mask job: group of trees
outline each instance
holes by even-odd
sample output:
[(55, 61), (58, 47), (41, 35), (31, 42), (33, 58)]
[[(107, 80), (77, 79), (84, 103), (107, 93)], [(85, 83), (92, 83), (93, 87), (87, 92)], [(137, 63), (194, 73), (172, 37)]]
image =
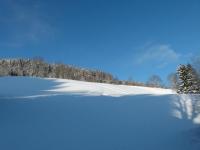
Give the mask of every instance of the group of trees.
[(133, 85), (137, 85), (142, 86), (145, 84), (132, 81), (123, 81), (119, 80), (115, 77), (109, 73), (107, 73), (97, 70), (92, 70), (75, 67), (70, 65), (66, 65), (61, 63), (54, 64), (50, 64), (46, 62), (41, 58), (37, 57), (39, 58), (29, 59), (0, 59), (0, 76), (29, 76), (38, 77), (53, 78), (57, 78), (68, 79), (86, 81), (92, 82), (109, 83), (116, 84)]
[[(0, 59), (0, 76), (29, 76), (38, 77), (53, 78), (57, 78), (77, 80), (93, 82), (107, 83), (139, 86), (160, 87), (164, 87), (163, 83), (160, 77), (156, 75), (151, 76), (148, 80), (146, 84), (133, 81), (132, 78), (128, 79), (127, 81), (123, 81), (119, 80), (111, 74), (97, 70), (92, 70), (75, 67), (70, 65), (66, 65), (61, 63), (54, 64), (50, 64), (46, 62), (41, 58), (36, 58), (32, 59)], [(199, 70), (200, 63), (200, 59), (196, 59), (193, 65), (187, 64), (189, 65), (180, 65), (177, 70), (177, 73), (169, 74), (168, 79), (171, 84), (171, 88), (176, 89), (178, 93), (196, 93), (200, 94), (200, 68)]]
[(200, 94), (200, 56), (196, 56), (191, 59), (191, 63), (186, 65), (180, 65), (177, 70), (177, 72), (172, 74), (169, 76), (169, 80), (171, 84), (173, 89), (176, 89), (177, 93), (194, 94)]
[(176, 73), (172, 73), (168, 76), (168, 80), (171, 88), (177, 91), (177, 93), (184, 94), (200, 94), (200, 56), (197, 56), (192, 58), (189, 64), (185, 65), (182, 64), (178, 66)]
[(76, 80), (80, 80), (94, 82), (102, 82), (109, 83), (114, 82), (114, 78), (111, 74), (96, 70), (89, 70), (76, 67), (68, 65), (61, 64), (49, 64), (44, 61), (40, 58), (37, 58), (33, 59), (4, 59), (0, 60), (0, 76), (30, 76), (39, 77), (56, 78), (71, 79)]
[[(200, 57), (195, 57), (197, 58), (193, 59), (192, 64), (182, 65), (179, 66), (176, 73), (172, 73), (168, 75), (168, 79), (169, 83), (168, 88), (171, 88), (177, 91), (177, 93), (194, 94), (200, 94)], [(146, 86), (155, 87), (160, 87), (164, 88), (166, 87), (163, 83), (160, 77), (156, 75), (152, 75), (148, 80), (146, 84)]]

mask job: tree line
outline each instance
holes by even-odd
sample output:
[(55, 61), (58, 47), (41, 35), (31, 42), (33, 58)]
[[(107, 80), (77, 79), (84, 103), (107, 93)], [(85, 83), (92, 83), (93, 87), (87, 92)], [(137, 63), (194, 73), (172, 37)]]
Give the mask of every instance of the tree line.
[[(71, 65), (67, 65), (62, 63), (51, 63), (53, 64), (48, 63), (41, 58), (37, 57), (32, 59), (0, 59), (0, 76), (28, 76), (46, 78), (55, 78), (68, 79), (84, 81), (93, 82), (106, 83), (126, 85), (137, 86), (158, 87), (164, 88), (166, 87), (163, 83), (161, 79), (158, 75), (154, 75), (150, 76), (146, 83), (139, 82), (133, 81), (131, 77), (127, 80), (120, 80), (116, 77), (109, 73), (104, 72), (99, 70), (94, 70), (77, 67)], [(180, 65), (178, 68), (176, 73), (173, 73), (168, 76), (168, 80), (169, 80), (171, 84), (171, 88), (175, 89), (179, 93), (200, 93), (200, 68), (198, 71), (200, 61), (192, 65), (188, 64), (189, 65)]]
[(114, 80), (113, 76), (111, 74), (100, 71), (94, 70), (89, 70), (67, 65), (61, 63), (57, 64), (50, 64), (44, 61), (43, 59), (39, 58), (36, 58), (32, 59), (1, 59), (0, 62), (0, 76), (30, 76), (37, 77), (56, 78), (69, 79), (96, 82), (106, 82), (110, 83)]
[(141, 86), (145, 84), (141, 83), (140, 83), (132, 81), (123, 81), (119, 80), (111, 74), (98, 70), (93, 70), (76, 67), (71, 65), (67, 65), (62, 63), (54, 63), (52, 64), (48, 63), (41, 58), (37, 57), (39, 58), (27, 59), (0, 59), (0, 76), (28, 76), (46, 78), (56, 78), (69, 79), (76, 80), (93, 82), (108, 83), (116, 84), (133, 85), (139, 85)]

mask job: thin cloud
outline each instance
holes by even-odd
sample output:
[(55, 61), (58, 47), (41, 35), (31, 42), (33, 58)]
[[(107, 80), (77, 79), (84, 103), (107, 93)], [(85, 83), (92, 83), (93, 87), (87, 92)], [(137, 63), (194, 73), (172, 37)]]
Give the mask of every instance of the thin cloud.
[(142, 52), (137, 56), (136, 63), (140, 65), (142, 64), (146, 64), (151, 63), (157, 64), (157, 66), (155, 67), (162, 68), (172, 63), (178, 62), (181, 55), (178, 53), (173, 49), (172, 49), (170, 45), (162, 44), (158, 44), (156, 45), (150, 45), (146, 46), (141, 50)]

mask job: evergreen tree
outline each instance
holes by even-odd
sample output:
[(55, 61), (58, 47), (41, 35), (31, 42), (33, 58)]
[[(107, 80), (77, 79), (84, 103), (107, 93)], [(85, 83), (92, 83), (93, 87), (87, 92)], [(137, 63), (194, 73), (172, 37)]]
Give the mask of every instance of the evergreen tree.
[(200, 87), (198, 75), (195, 69), (189, 64), (187, 65), (188, 73), (188, 78), (189, 90), (188, 88), (189, 93), (200, 93)]
[(177, 70), (177, 73), (179, 77), (178, 86), (177, 92), (180, 93), (184, 93), (186, 91), (187, 85), (187, 70), (185, 65), (180, 65)]
[(200, 88), (199, 79), (197, 74), (194, 68), (189, 64), (187, 66), (185, 65), (180, 65), (177, 71), (178, 72), (179, 80), (178, 84), (178, 88), (177, 92), (180, 93), (196, 93), (194, 94), (200, 93)]

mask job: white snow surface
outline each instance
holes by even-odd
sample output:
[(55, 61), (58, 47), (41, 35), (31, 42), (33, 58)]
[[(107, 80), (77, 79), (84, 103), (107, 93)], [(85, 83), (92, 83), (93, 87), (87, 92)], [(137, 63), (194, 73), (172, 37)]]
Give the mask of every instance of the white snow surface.
[(4, 78), (0, 78), (0, 89), (1, 91), (0, 96), (6, 98), (12, 98), (10, 97), (17, 98), (33, 98), (44, 97), (62, 95), (69, 95), (92, 96), (101, 96), (118, 97), (136, 95), (153, 95), (157, 96), (162, 95), (170, 95), (175, 93), (172, 90), (168, 89), (156, 88), (137, 86), (118, 85), (112, 84), (101, 83), (89, 82), (73, 80), (64, 79), (48, 78), (23, 77), (22, 77), (2, 77)]
[(125, 150), (157, 150), (199, 150), (200, 144), (199, 123), (200, 125), (200, 95), (193, 95), (183, 94), (179, 95), (168, 89), (135, 86), (117, 85), (101, 83), (97, 83), (60, 79), (46, 79), (26, 77), (1, 77), (0, 82), (0, 149), (18, 149), (22, 150), (33, 149), (41, 150), (46, 149), (51, 150), (60, 149), (58, 150), (72, 149), (81, 150), (85, 149), (90, 150), (112, 150), (116, 149)]
[(52, 80), (57, 83), (59, 84), (52, 88), (54, 89), (48, 90), (48, 91), (60, 93), (75, 93), (84, 95), (101, 96), (111, 96), (116, 97), (132, 95), (145, 95), (143, 94), (152, 95), (164, 95), (173, 94), (175, 93), (171, 90), (170, 89), (154, 88), (138, 86), (135, 86), (119, 85), (100, 83), (95, 83), (91, 82), (79, 81), (63, 79), (46, 79), (48, 80)]

